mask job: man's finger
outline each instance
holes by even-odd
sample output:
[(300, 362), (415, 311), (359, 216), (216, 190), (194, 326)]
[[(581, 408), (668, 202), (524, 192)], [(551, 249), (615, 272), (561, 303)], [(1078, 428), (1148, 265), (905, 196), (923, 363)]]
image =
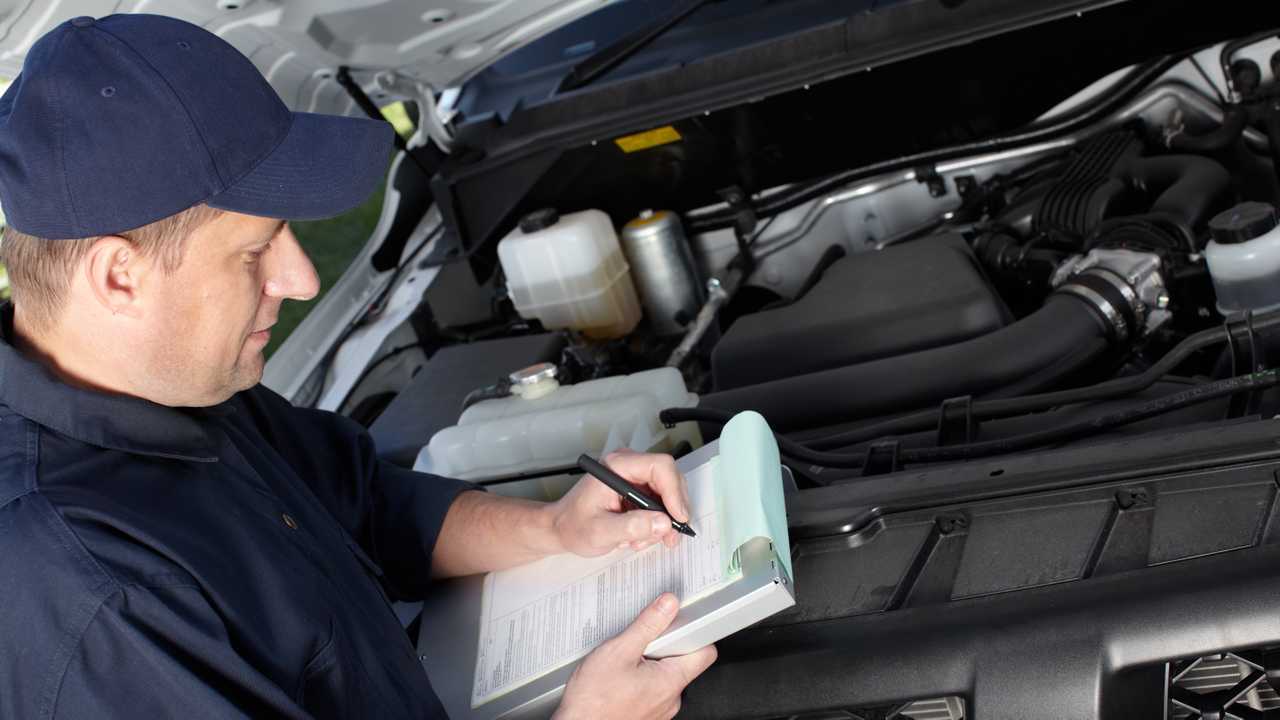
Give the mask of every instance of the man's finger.
[(684, 686), (686, 686), (711, 666), (717, 658), (718, 654), (715, 645), (709, 645), (686, 655), (664, 658), (659, 663), (677, 673)]
[(678, 471), (674, 460), (670, 455), (615, 452), (610, 454), (606, 460), (609, 467), (631, 482), (646, 486), (661, 498), (664, 505), (674, 518), (683, 522), (689, 522), (690, 516), (684, 477)]
[(643, 610), (633, 623), (620, 634), (616, 638), (624, 653), (638, 662), (641, 658), (645, 648), (662, 634), (676, 617), (679, 605), (674, 593), (663, 593)]

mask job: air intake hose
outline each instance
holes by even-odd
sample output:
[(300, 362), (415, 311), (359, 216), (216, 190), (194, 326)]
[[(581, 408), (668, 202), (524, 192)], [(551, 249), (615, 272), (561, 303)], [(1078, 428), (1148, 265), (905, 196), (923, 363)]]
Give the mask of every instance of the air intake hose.
[(1228, 172), (1220, 163), (1208, 158), (1192, 155), (1168, 155), (1136, 158), (1121, 162), (1114, 175), (1151, 192), (1159, 192), (1151, 207), (1151, 213), (1174, 218), (1189, 231), (1203, 226), (1213, 211), (1227, 196), (1231, 188), (1231, 178)]
[(731, 411), (756, 410), (766, 417), (777, 431), (792, 431), (919, 409), (959, 395), (984, 396), (1017, 384), (1021, 393), (1041, 390), (1086, 367), (1131, 334), (1124, 329), (1136, 326), (1135, 312), (1116, 285), (1097, 276), (1083, 274), (1066, 282), (1037, 312), (998, 331), (956, 344), (704, 395), (698, 407)]

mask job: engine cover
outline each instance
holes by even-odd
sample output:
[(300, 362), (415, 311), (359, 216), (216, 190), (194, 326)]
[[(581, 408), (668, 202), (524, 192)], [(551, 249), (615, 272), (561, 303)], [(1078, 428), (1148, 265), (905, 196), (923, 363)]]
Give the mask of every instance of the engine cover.
[(712, 361), (716, 389), (724, 390), (951, 344), (1000, 329), (1011, 319), (1008, 310), (987, 281), (966, 243), (958, 235), (942, 235), (845, 258), (832, 265), (813, 289), (790, 305), (742, 317), (734, 323), (713, 350)]

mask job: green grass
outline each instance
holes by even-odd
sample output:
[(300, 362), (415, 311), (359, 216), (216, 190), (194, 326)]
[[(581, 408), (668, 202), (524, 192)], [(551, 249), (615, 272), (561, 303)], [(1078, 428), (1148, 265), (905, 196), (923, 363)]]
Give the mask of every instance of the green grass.
[(327, 220), (300, 222), (291, 222), (290, 226), (315, 266), (320, 280), (320, 293), (312, 301), (286, 300), (281, 308), (278, 320), (265, 353), (269, 357), (290, 334), (343, 273), (371, 235), (379, 217), (385, 188), (384, 183), (362, 205), (347, 213)]
[[(297, 326), (343, 273), (368, 239), (376, 225), (381, 210), (385, 188), (385, 181), (362, 205), (347, 213), (329, 220), (290, 223), (291, 227), (314, 264), (320, 279), (320, 293), (313, 300), (305, 302), (290, 300), (284, 302), (270, 342), (264, 352), (268, 358)], [(414, 126), (401, 101), (382, 107), (382, 114), (401, 136), (407, 139), (414, 133)]]

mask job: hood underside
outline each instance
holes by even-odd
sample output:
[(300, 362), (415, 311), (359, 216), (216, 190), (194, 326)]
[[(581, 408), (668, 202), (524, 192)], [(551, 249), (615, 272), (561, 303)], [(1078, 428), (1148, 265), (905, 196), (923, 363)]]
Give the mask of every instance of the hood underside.
[(177, 17), (199, 25), (227, 40), (251, 58), (292, 110), (352, 115), (361, 112), (335, 79), (337, 69), (346, 65), (377, 103), (416, 95), (422, 89), (442, 90), (457, 85), (509, 52), (607, 4), (606, 0), (434, 0), (428, 3), (400, 0), (136, 0), (0, 0), (0, 74), (13, 78), (20, 71), (26, 52), (41, 35), (63, 21), (80, 15), (101, 16), (117, 12), (143, 12)]
[[(170, 15), (195, 23), (226, 39), (252, 59), (292, 110), (357, 115), (360, 111), (335, 77), (344, 66), (378, 105), (398, 99), (419, 100), (477, 79), (462, 99), (466, 114), (473, 118), (491, 115), (505, 119), (513, 112), (559, 98), (558, 83), (574, 66), (638, 31), (658, 23), (685, 3), (651, 0), (437, 0), (427, 3), (399, 0), (0, 0), (0, 74), (13, 78), (34, 41), (58, 23), (79, 15), (101, 16), (115, 12), (143, 12)], [(832, 33), (812, 34), (818, 27), (836, 27), (843, 52), (872, 50), (865, 67), (894, 59), (893, 27), (929, 28), (933, 42), (951, 43), (1117, 2), (1113, 0), (1045, 0), (1013, 2), (1006, 0), (898, 0), (894, 2), (827, 2), (823, 0), (728, 0), (706, 3), (595, 81), (585, 90), (653, 76), (698, 75), (705, 59), (777, 42), (781, 36), (795, 36), (797, 45), (786, 58), (806, 66), (804, 55), (833, 53)], [(761, 68), (745, 62), (736, 83), (745, 94), (781, 91), (770, 83), (756, 84)], [(824, 66), (812, 78), (787, 77), (788, 85), (861, 69)], [(662, 101), (660, 97), (636, 97), (638, 107)], [(721, 70), (716, 70), (716, 85), (727, 85)]]

